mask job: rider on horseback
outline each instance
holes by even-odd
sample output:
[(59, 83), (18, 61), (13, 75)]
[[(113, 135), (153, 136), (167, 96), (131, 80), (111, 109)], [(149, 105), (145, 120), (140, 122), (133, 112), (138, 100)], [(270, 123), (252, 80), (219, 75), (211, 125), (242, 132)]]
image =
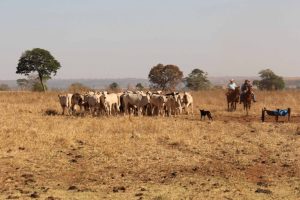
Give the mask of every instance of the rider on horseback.
[(232, 111), (236, 110), (236, 105), (238, 102), (240, 95), (240, 89), (237, 85), (233, 79), (231, 79), (229, 84), (227, 86), (228, 91), (226, 93), (227, 100), (228, 106), (228, 111)]
[(228, 92), (234, 91), (236, 88), (237, 87), (238, 87), (234, 80), (235, 79), (231, 79), (228, 85), (227, 84)]
[[(245, 80), (244, 84), (242, 84), (241, 88), (240, 103), (243, 101), (245, 93), (247, 92), (248, 88), (248, 87), (252, 87), (252, 85), (250, 81), (249, 80)], [(254, 93), (253, 94), (253, 90), (251, 94), (252, 94), (253, 103), (254, 102), (256, 102), (256, 97)]]

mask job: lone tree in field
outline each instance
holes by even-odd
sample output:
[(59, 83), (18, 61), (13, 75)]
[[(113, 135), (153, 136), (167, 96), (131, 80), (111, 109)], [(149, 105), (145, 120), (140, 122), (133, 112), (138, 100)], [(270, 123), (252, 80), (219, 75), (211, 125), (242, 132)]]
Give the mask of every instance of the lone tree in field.
[(266, 69), (259, 72), (261, 79), (260, 81), (256, 82), (256, 85), (257, 83), (259, 89), (264, 90), (281, 90), (285, 88), (285, 83), (282, 77), (279, 76), (275, 74), (272, 70), (268, 69)]
[(179, 67), (175, 65), (167, 65), (159, 64), (155, 66), (150, 70), (148, 77), (152, 87), (155, 88), (165, 90), (173, 90), (181, 81), (182, 83), (183, 74)]
[(115, 82), (114, 82), (110, 84), (109, 87), (110, 90), (115, 91), (119, 90), (119, 84)]
[(209, 88), (211, 84), (207, 77), (208, 74), (205, 72), (199, 69), (193, 69), (191, 73), (185, 79), (185, 83), (186, 87), (190, 89), (195, 91), (207, 89)]
[(44, 84), (44, 81), (51, 79), (51, 75), (56, 75), (57, 71), (61, 66), (59, 62), (51, 55), (49, 51), (43, 49), (37, 48), (33, 48), (35, 49), (25, 51), (20, 58), (18, 64), (16, 73), (19, 74), (23, 74), (27, 76), (33, 73), (37, 73), (40, 83), (43, 89), (43, 91), (46, 91), (46, 88)]

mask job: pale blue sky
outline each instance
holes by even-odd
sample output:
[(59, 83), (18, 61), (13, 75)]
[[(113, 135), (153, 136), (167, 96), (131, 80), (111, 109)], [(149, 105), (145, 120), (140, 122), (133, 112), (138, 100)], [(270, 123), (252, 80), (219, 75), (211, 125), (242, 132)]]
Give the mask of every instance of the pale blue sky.
[(26, 0), (0, 0), (0, 79), (15, 79), (19, 77), (15, 73), (18, 60), (23, 51), (37, 47), (47, 49), (60, 61), (62, 68), (58, 73), (56, 78), (125, 78), (129, 77), (146, 78), (151, 67), (159, 63), (168, 64), (177, 64), (187, 74), (194, 68), (200, 68), (208, 72), (210, 76), (256, 76), (259, 70), (270, 67), (277, 73), (284, 76), (300, 76), (300, 0), (294, 0), (150, 0)]

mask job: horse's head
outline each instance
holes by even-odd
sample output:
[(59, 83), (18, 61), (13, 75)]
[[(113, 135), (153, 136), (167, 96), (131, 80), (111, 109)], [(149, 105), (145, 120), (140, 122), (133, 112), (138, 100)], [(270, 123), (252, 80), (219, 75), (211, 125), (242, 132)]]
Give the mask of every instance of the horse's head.
[(252, 93), (253, 90), (252, 85), (248, 85), (247, 87), (247, 91), (248, 93)]
[(235, 94), (240, 94), (240, 87), (238, 86), (234, 88), (236, 89), (234, 90), (235, 92)]

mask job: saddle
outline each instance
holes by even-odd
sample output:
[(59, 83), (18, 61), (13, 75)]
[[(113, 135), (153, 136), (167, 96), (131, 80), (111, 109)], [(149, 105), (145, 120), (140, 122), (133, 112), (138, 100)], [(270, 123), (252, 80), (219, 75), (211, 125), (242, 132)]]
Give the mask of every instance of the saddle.
[(234, 92), (234, 90), (230, 89), (226, 92), (226, 96), (229, 96), (233, 94)]

